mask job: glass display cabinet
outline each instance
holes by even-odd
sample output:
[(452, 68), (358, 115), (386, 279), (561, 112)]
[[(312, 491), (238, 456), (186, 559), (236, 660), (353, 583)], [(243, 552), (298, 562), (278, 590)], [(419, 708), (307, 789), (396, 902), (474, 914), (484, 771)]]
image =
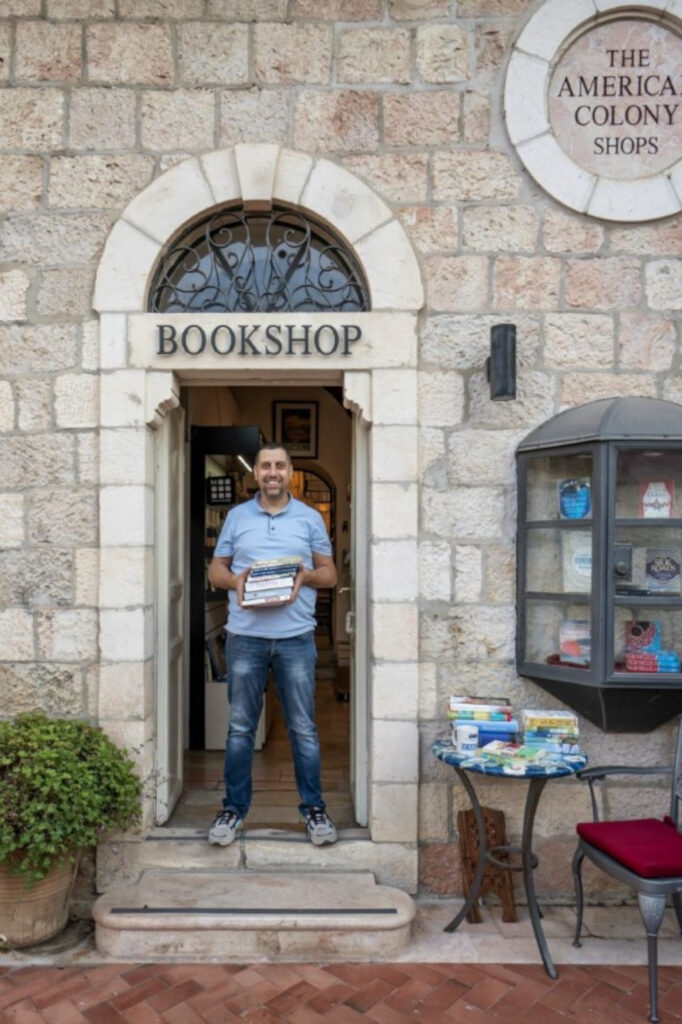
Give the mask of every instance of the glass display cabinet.
[(682, 404), (643, 398), (602, 399), (561, 413), (529, 434), (517, 449), (519, 510), (517, 549), (517, 670), (606, 731), (647, 732), (682, 711), (682, 596), (680, 584), (682, 553)]

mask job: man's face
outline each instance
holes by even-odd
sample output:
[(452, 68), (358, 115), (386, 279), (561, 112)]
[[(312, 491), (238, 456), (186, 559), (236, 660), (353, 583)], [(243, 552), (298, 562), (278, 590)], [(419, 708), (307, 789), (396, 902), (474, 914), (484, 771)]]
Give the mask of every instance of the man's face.
[(253, 470), (255, 480), (262, 495), (271, 500), (281, 498), (288, 490), (293, 470), (284, 449), (268, 449), (261, 452)]

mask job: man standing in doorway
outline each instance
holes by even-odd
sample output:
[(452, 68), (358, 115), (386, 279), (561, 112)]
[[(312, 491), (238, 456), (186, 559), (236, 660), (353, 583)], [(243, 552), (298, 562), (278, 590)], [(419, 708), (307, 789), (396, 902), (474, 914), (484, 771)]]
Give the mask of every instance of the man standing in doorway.
[[(336, 842), (336, 828), (326, 812), (321, 790), (320, 750), (314, 714), (315, 663), (315, 590), (336, 585), (336, 571), (324, 522), (317, 511), (292, 497), (288, 490), (294, 470), (287, 450), (270, 442), (258, 451), (253, 471), (259, 494), (228, 512), (208, 571), (211, 584), (229, 592), (226, 652), (228, 691), (230, 711), (224, 770), (226, 792), (222, 809), (209, 828), (209, 843), (227, 846), (235, 840), (251, 803), (254, 742), (270, 668), (289, 735), (302, 814), (310, 840), (317, 846)], [(290, 601), (274, 606), (244, 607), (244, 588), (251, 566), (256, 562), (293, 556), (300, 560)]]

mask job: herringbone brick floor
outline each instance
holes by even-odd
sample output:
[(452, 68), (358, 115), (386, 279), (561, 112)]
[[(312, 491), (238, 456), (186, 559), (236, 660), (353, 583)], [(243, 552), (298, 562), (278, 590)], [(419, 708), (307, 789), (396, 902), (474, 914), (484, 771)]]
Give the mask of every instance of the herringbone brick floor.
[[(357, 965), (256, 964), (248, 965), (108, 965), (93, 967), (0, 967), (0, 1022), (10, 1024), (223, 1024), (230, 1022), (311, 1024), (315, 1022), (393, 1024), (403, 1021), (480, 1024), (491, 1022), (546, 1024), (641, 1024), (647, 1019), (648, 987), (645, 966), (612, 967), (560, 965), (558, 981), (550, 980), (539, 965), (377, 963)], [(661, 1024), (682, 1020), (682, 967), (660, 967), (659, 971)]]

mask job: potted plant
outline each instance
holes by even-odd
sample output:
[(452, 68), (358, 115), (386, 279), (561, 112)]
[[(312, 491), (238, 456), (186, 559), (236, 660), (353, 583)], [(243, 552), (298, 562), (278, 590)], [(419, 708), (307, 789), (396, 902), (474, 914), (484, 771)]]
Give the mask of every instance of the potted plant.
[(101, 730), (83, 720), (52, 719), (40, 711), (21, 714), (11, 720), (0, 721), (0, 934), (7, 946), (30, 946), (56, 935), (67, 924), (70, 895), (82, 850), (95, 845), (104, 831), (130, 827), (139, 819), (141, 784), (132, 761)]

